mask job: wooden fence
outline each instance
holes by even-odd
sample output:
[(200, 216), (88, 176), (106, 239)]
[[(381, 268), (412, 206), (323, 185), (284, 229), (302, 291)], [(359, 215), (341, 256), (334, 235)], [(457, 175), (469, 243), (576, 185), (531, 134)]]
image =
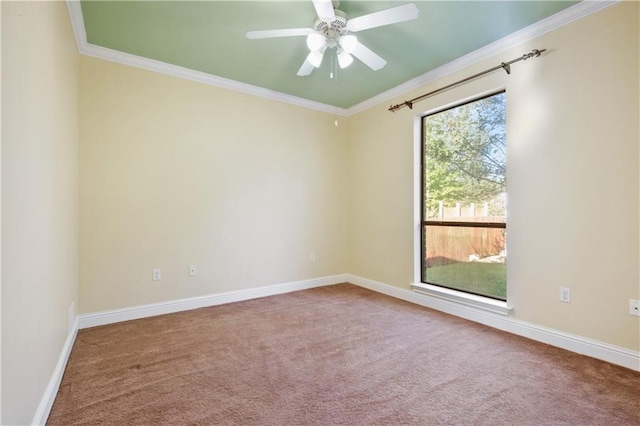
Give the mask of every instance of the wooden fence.
[[(426, 248), (425, 253), (427, 266), (435, 266), (464, 261), (500, 261), (506, 253), (506, 229), (498, 228), (467, 227), (461, 226), (447, 226), (425, 225), (425, 242)], [(461, 222), (505, 222), (505, 216), (489, 216), (489, 207), (487, 203), (479, 207), (474, 205), (464, 206), (457, 204), (453, 207), (446, 207), (440, 202), (437, 220)]]

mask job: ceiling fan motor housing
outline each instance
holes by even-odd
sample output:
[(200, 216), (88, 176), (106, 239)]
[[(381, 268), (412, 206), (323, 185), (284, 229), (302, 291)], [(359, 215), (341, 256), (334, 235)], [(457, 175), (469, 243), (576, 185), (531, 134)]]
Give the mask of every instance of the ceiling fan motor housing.
[(314, 26), (315, 31), (323, 35), (326, 40), (327, 47), (334, 48), (338, 45), (339, 39), (341, 36), (346, 35), (349, 31), (347, 27), (347, 20), (346, 15), (343, 11), (335, 9), (335, 19), (328, 23), (319, 19), (315, 21)]

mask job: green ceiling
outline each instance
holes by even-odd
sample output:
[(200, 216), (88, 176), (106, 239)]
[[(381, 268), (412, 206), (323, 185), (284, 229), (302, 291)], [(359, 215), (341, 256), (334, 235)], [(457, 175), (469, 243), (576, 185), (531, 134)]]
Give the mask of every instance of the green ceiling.
[[(304, 37), (293, 37), (253, 40), (246, 39), (245, 34), (248, 30), (312, 27), (316, 15), (311, 0), (280, 1), (89, 1), (81, 2), (88, 43), (214, 75), (341, 108), (348, 108), (423, 74), (577, 3), (565, 1), (413, 1), (421, 11), (418, 20), (357, 32), (360, 41), (387, 61), (386, 67), (374, 72), (356, 59), (350, 67), (338, 71), (337, 79), (330, 79), (330, 56), (326, 55), (321, 67), (305, 78), (295, 75), (308, 53)], [(350, 18), (404, 4), (410, 1), (344, 1), (339, 6)]]

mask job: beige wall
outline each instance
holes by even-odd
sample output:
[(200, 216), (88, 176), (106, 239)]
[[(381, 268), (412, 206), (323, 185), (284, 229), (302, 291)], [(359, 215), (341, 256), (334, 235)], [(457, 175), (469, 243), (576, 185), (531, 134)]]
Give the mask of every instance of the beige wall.
[[(346, 145), (343, 127), (334, 127), (334, 117), (327, 114), (83, 56), (81, 62), (80, 117), (81, 126), (80, 177), (81, 230), (80, 235), (80, 311), (84, 313), (346, 273)], [(162, 280), (151, 281), (152, 268), (162, 269)], [(188, 277), (188, 265), (198, 265), (198, 277)], [(316, 253), (317, 262), (309, 262), (309, 252)]]
[[(413, 111), (406, 108), (392, 114), (382, 105), (351, 117), (349, 132), (349, 235), (350, 273), (405, 288), (413, 281), (413, 119), (422, 112), (491, 90), (507, 88), (508, 192), (508, 301), (517, 319), (635, 350), (640, 350), (639, 318), (628, 315), (628, 299), (639, 298), (638, 258), (639, 174), (639, 128), (638, 3), (620, 4), (572, 23), (389, 103), (400, 102), (539, 47), (549, 49), (545, 56), (513, 65), (511, 77), (499, 72), (415, 104)], [(565, 304), (558, 301), (559, 286), (571, 288), (572, 303)]]
[(68, 309), (77, 298), (78, 174), (77, 151), (78, 136), (77, 121), (78, 56), (65, 3), (2, 2), (2, 283), (2, 424), (29, 424), (32, 419), (54, 369), (68, 332)]
[[(0, 243), (0, 425), (2, 421), (2, 355), (2, 293), (2, 244)], [(2, 181), (2, 146), (1, 142), (2, 138), (0, 134), (0, 241), (2, 241), (2, 223), (1, 219), (2, 201), (2, 193), (1, 189)], [(2, 128), (2, 102), (0, 102), (0, 133)], [(2, 23), (2, 11), (3, 9), (0, 3), (0, 24)], [(1, 53), (2, 33), (0, 25), (0, 53)], [(0, 77), (0, 97), (2, 93), (2, 80)], [(2, 58), (1, 60), (2, 55), (0, 54), (0, 70), (1, 72)]]
[[(511, 77), (499, 72), (392, 114), (386, 109), (389, 102), (343, 120), (337, 129), (331, 115), (86, 57), (78, 59), (64, 3), (2, 2), (2, 290), (1, 294), (2, 360), (2, 424), (28, 423), (35, 412), (67, 336), (68, 307), (73, 303), (84, 313), (294, 281), (348, 272), (403, 288), (414, 280), (413, 125), (417, 114), (491, 90), (507, 88), (509, 225), (508, 300), (517, 319), (639, 351), (640, 320), (627, 314), (628, 298), (640, 298), (639, 251), (640, 144), (639, 105), (640, 12), (638, 3), (621, 3), (392, 101), (399, 102), (535, 48), (549, 48), (546, 56), (514, 65)], [(558, 302), (558, 287), (571, 287), (572, 304)], [(151, 268), (162, 269), (162, 281), (151, 281)], [(187, 277), (189, 264), (198, 265), (198, 277)], [(317, 262), (309, 262), (309, 252), (316, 252)]]

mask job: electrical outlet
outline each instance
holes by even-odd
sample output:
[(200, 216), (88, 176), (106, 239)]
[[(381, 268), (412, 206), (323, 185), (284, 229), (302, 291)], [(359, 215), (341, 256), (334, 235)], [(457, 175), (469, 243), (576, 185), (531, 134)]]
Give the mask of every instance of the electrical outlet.
[(152, 272), (152, 280), (155, 281), (161, 280), (161, 270), (159, 269), (153, 269)]
[(570, 298), (571, 300), (570, 293), (570, 288), (562, 287), (560, 289), (560, 294), (559, 298), (561, 302), (568, 303), (570, 303)]
[(629, 300), (629, 314), (635, 316), (640, 316), (640, 300), (630, 299)]
[(315, 262), (316, 260), (316, 254), (314, 253), (310, 253), (309, 256), (309, 261), (311, 262)]
[(197, 274), (197, 269), (196, 265), (190, 265), (189, 268), (189, 276), (196, 276)]

